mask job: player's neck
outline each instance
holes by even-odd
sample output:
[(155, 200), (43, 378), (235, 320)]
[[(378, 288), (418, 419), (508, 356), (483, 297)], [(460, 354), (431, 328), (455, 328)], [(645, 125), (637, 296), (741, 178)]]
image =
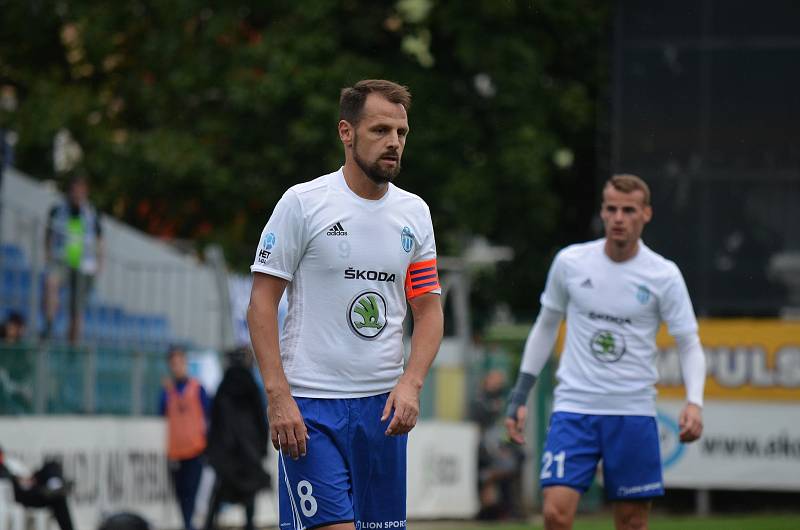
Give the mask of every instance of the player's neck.
[(605, 253), (612, 261), (620, 263), (627, 261), (635, 257), (639, 250), (639, 243), (638, 239), (631, 242), (615, 242), (609, 239), (606, 239), (605, 246)]
[(354, 160), (351, 159), (346, 161), (343, 170), (344, 177), (346, 184), (352, 192), (364, 199), (371, 200), (378, 200), (382, 198), (388, 190), (389, 183), (376, 183), (368, 177)]

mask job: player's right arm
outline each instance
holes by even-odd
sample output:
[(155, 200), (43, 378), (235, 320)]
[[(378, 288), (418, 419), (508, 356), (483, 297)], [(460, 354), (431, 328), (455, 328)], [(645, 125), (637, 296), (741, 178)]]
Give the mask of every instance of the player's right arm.
[(530, 392), (539, 374), (550, 356), (556, 340), (563, 313), (543, 306), (527, 338), (517, 381), (509, 397), (505, 421), (509, 437), (518, 444), (524, 444), (524, 429), (527, 413), (527, 403)]
[(253, 275), (253, 283), (247, 317), (251, 340), (267, 395), (267, 412), (270, 425), (270, 433), (273, 445), (295, 458), (306, 455), (307, 430), (296, 403), (291, 395), (288, 381), (281, 361), (278, 328), (278, 305), (288, 282), (292, 280), (306, 247), (305, 226), (302, 206), (295, 192), (289, 189), (277, 203), (262, 233), (251, 268)]
[(534, 325), (527, 338), (517, 381), (510, 394), (506, 412), (505, 423), (510, 439), (519, 444), (524, 443), (524, 430), (527, 413), (527, 401), (536, 379), (549, 358), (555, 344), (560, 324), (565, 314), (568, 298), (568, 293), (564, 279), (565, 265), (563, 261), (563, 254), (559, 253), (554, 260), (548, 275), (545, 289), (540, 298), (541, 308)]
[(297, 405), (290, 392), (290, 388), (281, 361), (278, 334), (278, 305), (288, 282), (287, 280), (267, 274), (255, 272), (253, 276), (253, 283), (247, 317), (251, 340), (267, 395), (268, 401), (267, 411), (272, 442), (276, 449), (282, 448), (285, 453), (297, 458), (306, 454), (307, 430)]

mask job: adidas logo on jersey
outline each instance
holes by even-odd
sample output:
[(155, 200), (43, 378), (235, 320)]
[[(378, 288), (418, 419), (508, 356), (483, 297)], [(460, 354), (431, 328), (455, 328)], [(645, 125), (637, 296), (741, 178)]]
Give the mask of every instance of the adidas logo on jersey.
[(343, 226), (342, 226), (341, 222), (337, 222), (327, 231), (326, 236), (347, 236), (348, 232), (344, 230)]
[(587, 278), (585, 281), (580, 284), (581, 287), (588, 288), (593, 288), (593, 286), (592, 282), (590, 278)]

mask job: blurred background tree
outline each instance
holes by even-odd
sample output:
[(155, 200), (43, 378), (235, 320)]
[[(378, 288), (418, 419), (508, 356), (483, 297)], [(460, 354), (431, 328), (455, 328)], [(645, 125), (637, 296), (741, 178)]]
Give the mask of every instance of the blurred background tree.
[(516, 257), (493, 273), (482, 274), (473, 294), (481, 323), (500, 301), (520, 315), (533, 315), (550, 259), (557, 246), (591, 237), (590, 222), (597, 208), (596, 175), (603, 134), (600, 125), (609, 73), (610, 5), (584, 0), (513, 1), (509, 0), (436, 1), (432, 0), (355, 1), (305, 0), (257, 2), (34, 0), (0, 0), (0, 87), (10, 104), (0, 105), (0, 126), (18, 132), (16, 166), (40, 179), (53, 179), (53, 140), (58, 130), (67, 129), (83, 150), (82, 166), (91, 176), (95, 203), (103, 210), (147, 232), (168, 239), (190, 239), (199, 244), (220, 241), (233, 268), (246, 270), (263, 224), (286, 187), (336, 169), (344, 161), (336, 130), (339, 89), (363, 78), (389, 78), (412, 89), (411, 132), (398, 185), (422, 196), (432, 209), (440, 254), (457, 255), (475, 234), (514, 248)]

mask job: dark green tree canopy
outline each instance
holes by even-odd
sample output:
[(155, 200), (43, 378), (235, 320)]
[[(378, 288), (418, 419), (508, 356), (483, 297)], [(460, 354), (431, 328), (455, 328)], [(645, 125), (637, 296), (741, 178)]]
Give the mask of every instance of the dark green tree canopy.
[(252, 2), (38, 0), (27, 2), (0, 0), (0, 119), (0, 126), (18, 132), (17, 167), (40, 178), (53, 178), (52, 148), (55, 132), (67, 128), (83, 150), (82, 164), (92, 179), (93, 199), (105, 211), (158, 236), (221, 242), (232, 265), (244, 269), (272, 207), (288, 186), (333, 170), (344, 161), (336, 130), (339, 90), (363, 78), (389, 78), (412, 88), (411, 128), (398, 185), (421, 195), (431, 206), (440, 254), (458, 254), (470, 234), (485, 235), (492, 243), (513, 246), (517, 256), (496, 275), (484, 277), (475, 295), (484, 307), (503, 300), (524, 313), (532, 313), (554, 248), (573, 239), (586, 238), (595, 196), (598, 103), (606, 82), (610, 14), (607, 4), (582, 0), (539, 1), (479, 0), (467, 1), (406, 0), (369, 2), (316, 0)]

